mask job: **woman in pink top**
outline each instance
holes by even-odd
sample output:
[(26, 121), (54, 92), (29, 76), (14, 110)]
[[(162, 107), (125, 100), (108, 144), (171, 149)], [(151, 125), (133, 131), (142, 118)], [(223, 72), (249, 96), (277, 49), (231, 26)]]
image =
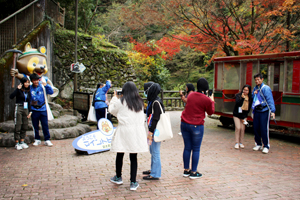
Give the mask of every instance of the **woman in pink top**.
[[(188, 95), (187, 102), (185, 109), (182, 113), (181, 118), (181, 130), (184, 143), (183, 159), (184, 163), (184, 170), (183, 177), (189, 177), (192, 179), (200, 178), (203, 175), (197, 172), (198, 161), (199, 163), (200, 149), (204, 132), (204, 126), (205, 112), (209, 115), (214, 114), (214, 100), (213, 95), (210, 97), (206, 96), (206, 92), (209, 88), (207, 80), (204, 78), (200, 78), (197, 82), (197, 92), (194, 92)], [(192, 166), (190, 170), (190, 165), (191, 151), (192, 153)]]

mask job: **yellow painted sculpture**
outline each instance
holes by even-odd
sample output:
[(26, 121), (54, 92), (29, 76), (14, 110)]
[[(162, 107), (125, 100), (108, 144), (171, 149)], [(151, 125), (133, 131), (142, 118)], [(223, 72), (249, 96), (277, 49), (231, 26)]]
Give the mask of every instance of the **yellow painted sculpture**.
[(16, 77), (20, 80), (22, 78), (25, 76), (29, 76), (34, 73), (36, 73), (41, 79), (45, 79), (46, 82), (52, 87), (54, 92), (51, 96), (51, 97), (55, 97), (58, 95), (59, 91), (56, 87), (54, 87), (52, 82), (51, 81), (48, 77), (44, 76), (48, 71), (46, 49), (44, 46), (39, 47), (39, 49), (36, 49), (32, 48), (30, 43), (28, 42), (25, 46), (25, 50), (22, 55), (19, 56), (17, 62), (17, 69), (11, 69), (11, 76)]

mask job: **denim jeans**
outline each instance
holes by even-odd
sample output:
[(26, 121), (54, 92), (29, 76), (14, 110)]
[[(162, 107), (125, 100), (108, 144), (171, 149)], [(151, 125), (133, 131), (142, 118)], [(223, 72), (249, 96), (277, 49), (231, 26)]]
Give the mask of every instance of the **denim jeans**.
[(181, 129), (182, 135), (184, 142), (184, 148), (183, 155), (184, 169), (190, 169), (189, 164), (190, 164), (190, 160), (191, 152), (192, 150), (192, 171), (195, 172), (197, 171), (198, 162), (199, 162), (200, 153), (200, 149), (203, 137), (204, 131), (204, 126), (202, 125), (193, 125), (183, 122), (181, 122)]
[(161, 142), (156, 142), (153, 140), (151, 145), (150, 145), (151, 163), (151, 171), (150, 176), (154, 177), (155, 178), (160, 178), (161, 176), (161, 165), (160, 152), (160, 148)]

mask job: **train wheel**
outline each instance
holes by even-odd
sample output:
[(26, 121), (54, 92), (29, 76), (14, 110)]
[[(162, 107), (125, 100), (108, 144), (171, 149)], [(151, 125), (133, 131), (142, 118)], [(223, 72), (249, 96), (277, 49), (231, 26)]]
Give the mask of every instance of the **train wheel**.
[(224, 127), (228, 127), (232, 125), (234, 125), (234, 123), (233, 118), (232, 118), (221, 116), (219, 119), (223, 126)]

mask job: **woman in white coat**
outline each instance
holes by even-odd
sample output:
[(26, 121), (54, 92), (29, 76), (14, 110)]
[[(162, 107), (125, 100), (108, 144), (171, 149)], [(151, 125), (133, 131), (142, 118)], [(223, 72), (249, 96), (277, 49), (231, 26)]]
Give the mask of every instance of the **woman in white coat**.
[(128, 82), (124, 84), (122, 90), (122, 94), (120, 100), (117, 95), (115, 90), (114, 95), (110, 102), (109, 108), (109, 112), (113, 115), (117, 117), (118, 121), (118, 126), (112, 140), (111, 147), (110, 151), (117, 152), (116, 161), (116, 175), (109, 180), (116, 184), (122, 184), (122, 169), (123, 159), (124, 153), (129, 153), (130, 157), (131, 166), (130, 175), (130, 190), (135, 190), (140, 186), (136, 180), (137, 170), (137, 153), (148, 152), (147, 135), (144, 124), (145, 123), (144, 108), (143, 100), (139, 95), (137, 88), (133, 82)]

